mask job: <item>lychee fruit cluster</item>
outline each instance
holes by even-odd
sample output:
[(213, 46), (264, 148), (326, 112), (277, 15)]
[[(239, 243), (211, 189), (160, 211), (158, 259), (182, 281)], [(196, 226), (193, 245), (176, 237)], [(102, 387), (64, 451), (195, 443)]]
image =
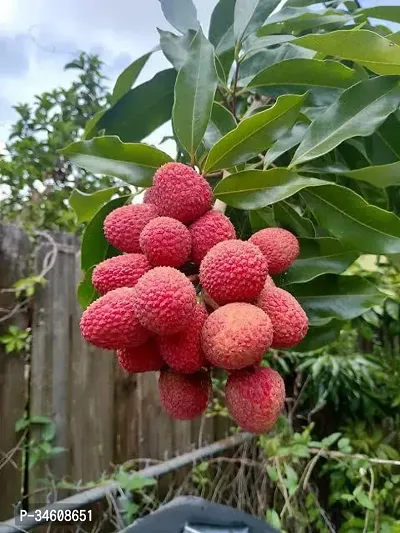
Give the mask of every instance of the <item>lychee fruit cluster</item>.
[(233, 419), (242, 429), (256, 433), (268, 432), (275, 424), (284, 406), (285, 396), (284, 381), (276, 371), (260, 365), (269, 348), (281, 349), (293, 347), (304, 338), (308, 327), (307, 316), (293, 296), (276, 285), (270, 276), (284, 272), (299, 255), (299, 243), (293, 234), (281, 228), (267, 228), (256, 233), (247, 241), (237, 239), (234, 226), (224, 213), (212, 209), (212, 191), (206, 179), (190, 167), (180, 163), (167, 163), (155, 173), (153, 184), (145, 193), (143, 204), (126, 205), (113, 211), (104, 221), (104, 234), (107, 241), (122, 254), (99, 263), (93, 270), (92, 284), (101, 296), (86, 309), (81, 320), (81, 334), (90, 343), (98, 347), (115, 351), (120, 366), (128, 373), (159, 372), (159, 392), (162, 408), (175, 420), (189, 420), (201, 415), (208, 408), (212, 395), (211, 372), (228, 372), (225, 392), (226, 404)]

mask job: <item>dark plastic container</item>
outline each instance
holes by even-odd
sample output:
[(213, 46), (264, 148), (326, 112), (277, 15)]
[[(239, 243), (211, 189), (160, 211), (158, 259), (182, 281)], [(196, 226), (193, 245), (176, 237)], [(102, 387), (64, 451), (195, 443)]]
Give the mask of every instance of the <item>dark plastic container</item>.
[(190, 497), (179, 497), (151, 514), (134, 522), (131, 526), (125, 529), (123, 533), (278, 533), (275, 529), (271, 528), (266, 522), (241, 511), (222, 505), (209, 502), (200, 498)]

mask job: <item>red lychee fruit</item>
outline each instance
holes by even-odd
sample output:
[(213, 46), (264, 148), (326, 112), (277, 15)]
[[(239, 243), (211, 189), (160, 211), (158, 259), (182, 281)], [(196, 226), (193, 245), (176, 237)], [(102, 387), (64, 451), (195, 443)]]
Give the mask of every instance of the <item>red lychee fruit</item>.
[(80, 327), (82, 335), (87, 341), (97, 347), (112, 350), (132, 346), (138, 346), (144, 343), (151, 335), (138, 321), (135, 314), (134, 298), (135, 288), (119, 288), (109, 292), (92, 303), (83, 313), (80, 323)]
[(164, 362), (159, 350), (158, 344), (155, 338), (150, 338), (147, 342), (136, 347), (129, 347), (121, 349), (117, 351), (117, 357), (120, 365), (127, 373), (141, 373), (145, 372), (158, 371), (162, 369), (164, 365)]
[(177, 219), (185, 224), (189, 224), (201, 216), (211, 208), (212, 200), (212, 190), (207, 181), (192, 168), (181, 163), (168, 163), (159, 168), (155, 174), (151, 193), (151, 201), (157, 208), (161, 216), (166, 216)]
[(261, 293), (257, 300), (257, 305), (270, 317), (273, 328), (273, 335), (272, 348), (291, 348), (300, 342), (306, 335), (308, 328), (308, 319), (306, 314), (298, 302), (289, 292), (277, 287), (266, 286)]
[(157, 267), (148, 272), (140, 278), (135, 288), (135, 308), (137, 318), (142, 325), (151, 331), (161, 335), (165, 335), (177, 333), (187, 327), (191, 321), (196, 304), (196, 293), (192, 283), (188, 280), (184, 274), (173, 268), (169, 267)]
[(174, 335), (162, 336), (159, 340), (160, 351), (164, 360), (171, 369), (177, 372), (192, 374), (201, 370), (206, 364), (205, 356), (201, 346), (201, 334), (202, 328), (209, 314), (201, 304), (196, 305), (189, 325), (184, 330)]
[(206, 358), (214, 366), (228, 370), (242, 369), (247, 366), (259, 364), (271, 344), (273, 334), (271, 321), (265, 313), (255, 306), (247, 303), (238, 302), (225, 305), (216, 310), (207, 318), (202, 331), (202, 345)]
[(196, 374), (183, 374), (170, 371), (164, 371), (160, 373), (159, 382), (159, 389), (161, 405), (166, 413), (174, 419), (179, 420), (191, 420), (201, 415), (207, 407), (211, 397), (211, 380), (209, 375), (205, 370)]
[(281, 273), (289, 268), (289, 267), (297, 258), (299, 254), (299, 243), (296, 237), (290, 232), (284, 229), (278, 228), (268, 228), (260, 230), (250, 237), (249, 242), (258, 246), (266, 258), (268, 263), (268, 267), (269, 273), (273, 275)]
[(130, 253), (141, 253), (139, 242), (140, 234), (146, 225), (154, 218), (158, 216), (157, 209), (151, 204), (136, 204), (134, 205), (129, 205), (118, 208), (113, 211), (105, 218), (104, 225), (104, 234), (107, 241), (120, 251)]
[(260, 367), (241, 370), (229, 375), (227, 382), (225, 391), (227, 407), (232, 417), (235, 421), (242, 429), (251, 433), (261, 434), (272, 429), (279, 417), (284, 406), (285, 396), (285, 387), (284, 382), (280, 375), (274, 370), (269, 368)]
[(235, 229), (229, 218), (219, 211), (211, 210), (204, 215), (192, 224), (189, 228), (192, 240), (192, 249), (191, 258), (195, 264), (200, 264), (205, 256), (212, 247), (219, 243), (227, 240), (236, 239), (236, 234)]
[(141, 276), (148, 272), (152, 268), (146, 257), (142, 254), (127, 254), (110, 258), (98, 264), (94, 269), (92, 275), (92, 284), (100, 294), (104, 294), (111, 290), (123, 287), (134, 287)]
[(232, 302), (245, 301), (252, 301), (259, 295), (264, 285), (268, 272), (267, 261), (257, 246), (248, 242), (237, 240), (228, 240), (217, 244), (206, 255), (200, 265), (200, 281), (204, 289), (217, 304), (222, 305)]
[(162, 266), (179, 267), (189, 260), (191, 248), (191, 238), (190, 233), (184, 224), (179, 221), (169, 217), (157, 217), (150, 221), (145, 227), (141, 233), (140, 238), (140, 246), (142, 251), (153, 266)]
[(151, 198), (152, 193), (153, 189), (154, 188), (150, 187), (146, 189), (143, 196), (143, 203), (147, 204), (151, 204), (152, 203)]

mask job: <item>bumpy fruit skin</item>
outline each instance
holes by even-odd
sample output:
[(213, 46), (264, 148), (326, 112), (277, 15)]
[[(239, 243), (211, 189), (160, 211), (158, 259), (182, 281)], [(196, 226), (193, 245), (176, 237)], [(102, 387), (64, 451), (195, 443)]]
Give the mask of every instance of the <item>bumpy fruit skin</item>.
[(187, 328), (180, 332), (174, 335), (160, 337), (159, 341), (160, 351), (163, 358), (167, 365), (173, 370), (177, 372), (193, 374), (201, 370), (206, 364), (205, 356), (201, 346), (201, 332), (204, 324), (209, 314), (202, 305), (198, 304), (195, 308), (192, 318)]
[(107, 241), (120, 251), (128, 253), (141, 253), (139, 242), (140, 234), (149, 221), (158, 216), (157, 209), (151, 204), (136, 204), (134, 205), (129, 205), (118, 208), (113, 211), (105, 218), (104, 225), (104, 234)]
[(127, 373), (141, 373), (145, 372), (158, 371), (162, 369), (164, 365), (163, 359), (160, 353), (156, 339), (152, 338), (140, 346), (124, 348), (117, 351), (117, 357), (120, 365)]
[(135, 309), (137, 318), (144, 327), (155, 333), (162, 335), (174, 334), (184, 329), (190, 323), (196, 304), (196, 292), (191, 282), (186, 278), (184, 274), (173, 268), (169, 267), (157, 267), (144, 275), (138, 282), (135, 288)]
[(140, 246), (142, 251), (153, 266), (162, 266), (179, 267), (189, 260), (191, 248), (191, 238), (190, 233), (184, 224), (175, 219), (168, 217), (157, 217), (149, 222), (140, 234)]
[(192, 251), (191, 255), (192, 261), (196, 264), (200, 264), (203, 259), (212, 247), (219, 243), (227, 240), (236, 239), (236, 234), (235, 229), (229, 218), (222, 213), (214, 210), (210, 210), (190, 226), (189, 228), (192, 240)]
[(270, 317), (273, 328), (273, 335), (272, 348), (291, 348), (300, 342), (306, 335), (308, 328), (308, 319), (306, 314), (296, 299), (289, 293), (281, 288), (266, 286), (261, 293), (257, 301), (257, 305)]
[(170, 371), (164, 371), (160, 373), (159, 382), (159, 389), (161, 405), (166, 413), (174, 419), (179, 420), (190, 420), (196, 418), (202, 414), (206, 409), (211, 397), (211, 380), (209, 374), (204, 371), (194, 374), (183, 374)]
[(150, 195), (150, 200), (157, 208), (161, 216), (167, 216), (178, 220), (185, 224), (189, 224), (200, 217), (211, 208), (212, 200), (212, 190), (207, 181), (192, 168), (181, 163), (172, 162), (164, 165), (158, 169), (154, 177), (153, 184)]
[(145, 190), (143, 198), (143, 203), (147, 204), (151, 204), (152, 203), (151, 198), (152, 193), (153, 189), (154, 188), (150, 187)]
[(269, 273), (273, 275), (281, 273), (288, 269), (291, 264), (296, 260), (299, 254), (299, 243), (296, 237), (290, 232), (281, 228), (267, 228), (259, 231), (250, 237), (249, 241), (258, 246), (266, 258), (268, 263), (268, 267)]
[(219, 308), (208, 317), (203, 327), (202, 334), (202, 346), (207, 359), (214, 366), (228, 370), (244, 369), (246, 366), (259, 364), (263, 356), (271, 345), (273, 333), (271, 321), (267, 315), (262, 310), (251, 304), (238, 302), (229, 304)]
[(83, 313), (80, 323), (80, 327), (82, 335), (88, 342), (100, 348), (114, 350), (130, 346), (138, 346), (146, 342), (150, 334), (138, 321), (135, 314), (134, 296), (135, 292), (135, 288), (120, 288), (111, 291), (92, 303)]
[(204, 289), (217, 304), (222, 305), (232, 302), (249, 302), (255, 299), (260, 293), (264, 285), (268, 272), (267, 261), (258, 247), (251, 243), (238, 240), (230, 240), (219, 243), (210, 250), (200, 264), (200, 281)]
[(152, 267), (146, 257), (142, 254), (127, 254), (114, 257), (106, 260), (97, 265), (93, 271), (92, 276), (92, 284), (101, 295), (117, 288), (126, 287), (134, 287), (142, 275), (149, 271)]
[(232, 417), (235, 421), (242, 429), (251, 433), (261, 434), (272, 429), (276, 422), (284, 406), (285, 396), (285, 387), (284, 382), (280, 375), (274, 369), (258, 367), (254, 368), (246, 369), (230, 374), (228, 378), (225, 391), (227, 407)]

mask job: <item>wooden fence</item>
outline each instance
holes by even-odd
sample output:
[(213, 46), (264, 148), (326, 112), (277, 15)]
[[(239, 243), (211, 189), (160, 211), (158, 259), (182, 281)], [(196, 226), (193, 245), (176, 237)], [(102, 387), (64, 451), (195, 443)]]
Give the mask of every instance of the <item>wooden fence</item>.
[[(43, 264), (50, 269), (46, 275), (47, 283), (38, 291), (30, 305), (17, 311), (9, 321), (0, 323), (0, 335), (12, 324), (31, 329), (31, 343), (30, 354), (7, 354), (0, 344), (0, 519), (4, 520), (12, 515), (14, 505), (24, 493), (34, 494), (30, 501), (39, 503), (45, 501), (38, 482), (51, 472), (55, 479), (65, 478), (75, 481), (93, 481), (114, 465), (136, 458), (166, 459), (197, 447), (201, 421), (187, 422), (174, 422), (162, 412), (158, 398), (156, 373), (131, 376), (118, 369), (113, 354), (89, 346), (81, 337), (79, 329), (80, 310), (76, 298), (76, 287), (80, 279), (79, 258), (79, 242), (76, 236), (59, 233), (39, 236), (39, 243), (15, 226), (0, 226), (0, 306), (2, 313), (16, 304), (15, 294), (1, 289), (9, 289), (16, 280), (39, 273)], [(51, 418), (56, 424), (57, 430), (53, 444), (68, 449), (51, 460), (49, 471), (43, 466), (29, 472), (24, 480), (20, 436), (15, 430), (15, 422), (22, 417), (27, 408), (30, 416), (41, 415)], [(226, 436), (228, 424), (220, 419), (205, 419), (202, 434), (202, 445)]]

